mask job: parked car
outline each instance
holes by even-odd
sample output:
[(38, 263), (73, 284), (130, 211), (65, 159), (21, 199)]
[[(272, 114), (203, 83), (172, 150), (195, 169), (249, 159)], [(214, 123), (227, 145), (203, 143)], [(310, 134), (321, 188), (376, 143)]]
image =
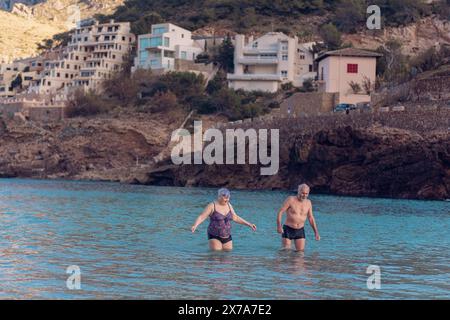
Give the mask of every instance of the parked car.
[(356, 104), (356, 109), (360, 111), (361, 112), (372, 112), (372, 107), (370, 103), (371, 102), (361, 102)]
[(345, 112), (347, 113), (353, 110), (356, 110), (356, 105), (354, 104), (340, 103), (342, 104), (338, 104), (333, 110), (333, 112), (337, 113), (340, 112)]

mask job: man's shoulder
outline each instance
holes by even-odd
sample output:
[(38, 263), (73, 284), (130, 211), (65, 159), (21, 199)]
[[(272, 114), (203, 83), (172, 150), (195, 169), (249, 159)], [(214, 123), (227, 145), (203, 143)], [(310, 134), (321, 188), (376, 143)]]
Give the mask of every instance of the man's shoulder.
[(296, 200), (296, 197), (294, 196), (288, 196), (286, 200), (288, 202), (292, 202)]

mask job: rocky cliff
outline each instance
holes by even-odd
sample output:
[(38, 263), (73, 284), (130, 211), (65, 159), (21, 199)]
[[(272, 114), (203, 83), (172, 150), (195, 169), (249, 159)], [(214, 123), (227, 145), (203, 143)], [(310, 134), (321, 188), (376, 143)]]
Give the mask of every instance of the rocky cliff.
[(402, 50), (404, 54), (413, 56), (437, 45), (450, 44), (450, 21), (441, 19), (435, 16), (430, 16), (410, 25), (396, 28), (390, 27), (377, 31), (372, 31), (368, 30), (358, 34), (343, 35), (344, 42), (350, 42), (354, 47), (375, 50), (390, 40), (398, 40), (403, 45)]
[(419, 116), (416, 123), (408, 125), (399, 118), (397, 124), (388, 119), (371, 119), (355, 118), (361, 122), (333, 124), (329, 118), (330, 129), (310, 131), (304, 126), (296, 127), (287, 123), (290, 133), (282, 129), (280, 133), (280, 170), (276, 176), (261, 176), (259, 165), (190, 165), (178, 166), (172, 165), (170, 160), (137, 179), (141, 183), (164, 185), (217, 187), (222, 186), (241, 189), (294, 189), (301, 182), (308, 182), (314, 192), (327, 193), (340, 195), (424, 199), (450, 199), (450, 137), (449, 128), (450, 111), (448, 110), (442, 115), (441, 130), (434, 126), (418, 130), (421, 122), (431, 120)]
[(5, 177), (64, 178), (72, 179), (119, 180), (134, 169), (151, 162), (153, 158), (166, 146), (168, 137), (176, 125), (181, 123), (182, 119), (168, 118), (139, 114), (125, 114), (87, 119), (68, 119), (56, 124), (49, 124), (19, 123), (12, 121), (7, 122), (0, 120), (0, 176)]
[[(450, 199), (450, 109), (443, 109), (415, 112), (323, 116), (315, 118), (282, 120), (261, 124), (261, 128), (280, 128), (280, 168), (278, 174), (271, 176), (261, 176), (259, 165), (193, 165), (175, 166), (170, 159), (152, 165), (153, 158), (165, 148), (171, 133), (184, 120), (165, 116), (134, 114), (98, 117), (90, 119), (70, 119), (58, 124), (41, 125), (30, 123), (0, 122), (0, 177), (56, 178), (119, 181), (129, 183), (176, 186), (199, 186), (212, 187), (225, 186), (242, 189), (292, 189), (301, 182), (311, 184), (313, 192), (343, 195), (423, 199)], [(256, 124), (249, 124), (250, 128)]]

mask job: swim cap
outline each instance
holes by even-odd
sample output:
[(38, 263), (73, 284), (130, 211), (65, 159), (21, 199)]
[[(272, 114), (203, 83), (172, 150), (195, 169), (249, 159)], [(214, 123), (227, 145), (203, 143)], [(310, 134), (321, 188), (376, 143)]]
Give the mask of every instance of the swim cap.
[(218, 194), (219, 198), (221, 196), (230, 197), (230, 191), (226, 188), (222, 188), (218, 190)]

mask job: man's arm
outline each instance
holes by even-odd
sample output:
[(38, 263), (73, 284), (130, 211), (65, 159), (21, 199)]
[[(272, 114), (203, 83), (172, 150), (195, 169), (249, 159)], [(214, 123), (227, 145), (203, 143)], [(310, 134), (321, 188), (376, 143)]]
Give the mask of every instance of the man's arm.
[(285, 201), (282, 206), (278, 212), (277, 217), (277, 232), (279, 233), (283, 233), (281, 222), (282, 222), (282, 215), (289, 209), (290, 205), (290, 197), (288, 197)]
[(316, 240), (319, 241), (320, 239), (320, 237), (317, 226), (315, 219), (313, 215), (312, 208), (312, 204), (310, 201), (310, 207), (308, 213), (308, 219), (310, 224), (314, 231)]

